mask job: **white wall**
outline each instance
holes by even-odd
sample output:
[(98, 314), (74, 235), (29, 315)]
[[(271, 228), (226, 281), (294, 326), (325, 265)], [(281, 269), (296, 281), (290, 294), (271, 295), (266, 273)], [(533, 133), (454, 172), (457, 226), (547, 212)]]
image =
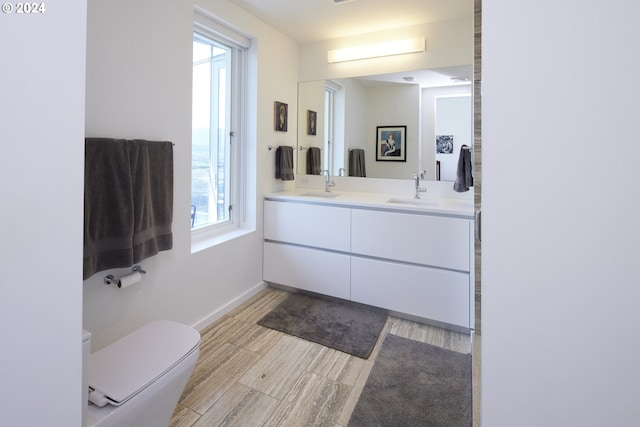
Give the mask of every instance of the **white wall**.
[(174, 248), (141, 262), (147, 273), (140, 285), (124, 290), (102, 284), (104, 276), (110, 272), (119, 275), (128, 270), (120, 269), (98, 273), (84, 282), (84, 326), (93, 333), (92, 350), (100, 348), (150, 320), (161, 318), (171, 319), (200, 327), (214, 320), (232, 305), (262, 287), (262, 191), (275, 191), (293, 183), (275, 182), (274, 152), (267, 149), (267, 145), (295, 145), (296, 137), (295, 128), (286, 133), (274, 131), (274, 100), (289, 103), (289, 123), (297, 122), (297, 45), (243, 10), (224, 0), (205, 0), (197, 3), (254, 40), (252, 50), (254, 69), (253, 93), (257, 94), (249, 110), (249, 132), (248, 149), (252, 154), (249, 169), (251, 186), (257, 187), (256, 198), (249, 203), (258, 221), (256, 231), (235, 240), (191, 254), (190, 231), (191, 94), (193, 3), (145, 0), (116, 0), (108, 2), (89, 0), (88, 13), (86, 135), (91, 136), (172, 140), (174, 144)]
[(620, 85), (620, 77), (636, 72), (639, 60), (631, 47), (640, 39), (639, 3), (622, 0), (607, 2), (562, 2), (543, 0), (534, 7), (509, 0), (483, 0), (483, 57), (482, 116), (483, 136), (482, 347), (482, 420), (484, 426), (636, 426), (640, 417), (640, 341), (638, 337), (640, 289), (638, 277), (640, 230), (637, 213), (640, 147), (637, 137), (640, 87), (632, 80)]
[[(368, 75), (466, 65), (470, 65), (471, 58), (473, 58), (473, 19), (469, 18), (444, 21), (349, 37), (327, 40), (315, 43), (311, 43), (300, 46), (300, 52), (299, 73), (301, 81), (342, 78)], [(426, 37), (426, 51), (421, 53), (329, 64), (327, 62), (327, 50), (342, 48), (412, 37)]]
[(1, 14), (0, 19), (0, 34), (3, 65), (0, 69), (2, 92), (0, 99), (0, 133), (4, 146), (0, 161), (0, 177), (2, 181), (2, 209), (0, 257), (2, 276), (0, 283), (0, 343), (0, 402), (1, 424), (9, 426), (72, 426), (80, 424), (81, 413), (82, 273), (82, 254), (85, 44), (86, 1), (45, 3), (45, 13), (36, 15)]

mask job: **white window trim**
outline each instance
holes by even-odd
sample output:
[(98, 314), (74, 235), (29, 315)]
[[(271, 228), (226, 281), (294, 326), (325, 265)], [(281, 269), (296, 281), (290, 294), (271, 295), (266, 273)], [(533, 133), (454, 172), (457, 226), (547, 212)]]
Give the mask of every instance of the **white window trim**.
[(240, 49), (242, 53), (233, 55), (234, 61), (233, 67), (236, 71), (233, 76), (232, 85), (232, 98), (241, 100), (239, 105), (233, 106), (232, 117), (231, 160), (232, 168), (230, 178), (232, 185), (230, 195), (230, 202), (233, 207), (230, 213), (229, 221), (191, 229), (191, 253), (195, 253), (208, 248), (242, 236), (255, 231), (255, 226), (248, 221), (248, 208), (250, 204), (248, 198), (248, 172), (249, 154), (247, 149), (248, 125), (247, 121), (248, 95), (248, 49), (251, 45), (251, 40), (243, 36), (227, 26), (203, 8), (194, 6), (194, 32), (199, 33), (214, 40), (221, 40)]
[(243, 227), (229, 227), (223, 232), (213, 233), (205, 227), (206, 228), (192, 230), (191, 235), (191, 254), (195, 253), (226, 242), (243, 236), (251, 233), (255, 231), (255, 228)]
[(194, 6), (194, 31), (202, 31), (204, 34), (214, 38), (221, 38), (239, 47), (247, 49), (251, 47), (251, 40), (243, 35), (239, 29), (235, 29), (229, 24), (224, 22), (204, 8), (198, 6)]

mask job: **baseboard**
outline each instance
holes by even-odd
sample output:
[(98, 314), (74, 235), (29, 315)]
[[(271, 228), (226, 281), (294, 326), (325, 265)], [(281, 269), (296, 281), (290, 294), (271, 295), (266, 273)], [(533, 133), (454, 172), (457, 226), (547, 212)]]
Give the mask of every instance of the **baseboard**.
[(460, 326), (409, 314), (378, 307), (362, 303), (326, 295), (278, 284), (270, 282), (268, 284), (272, 288), (281, 289), (290, 292), (303, 294), (330, 301), (338, 301), (355, 306), (382, 313), (414, 322), (426, 324), (440, 328), (449, 330), (465, 334), (471, 334), (473, 329)]
[(203, 318), (191, 326), (196, 330), (201, 331), (205, 328), (213, 323), (235, 308), (255, 295), (268, 286), (267, 282), (262, 282), (232, 300), (223, 306)]

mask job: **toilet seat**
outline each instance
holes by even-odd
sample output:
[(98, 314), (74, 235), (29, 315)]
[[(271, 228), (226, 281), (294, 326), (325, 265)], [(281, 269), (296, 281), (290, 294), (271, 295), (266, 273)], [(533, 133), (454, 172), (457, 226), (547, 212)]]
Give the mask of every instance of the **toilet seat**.
[(89, 401), (98, 406), (103, 406), (108, 403), (115, 406), (121, 405), (143, 390), (187, 357), (199, 347), (200, 337), (199, 333), (193, 328), (171, 321), (160, 320), (149, 323), (110, 345), (90, 355), (89, 362), (88, 382), (90, 388)]

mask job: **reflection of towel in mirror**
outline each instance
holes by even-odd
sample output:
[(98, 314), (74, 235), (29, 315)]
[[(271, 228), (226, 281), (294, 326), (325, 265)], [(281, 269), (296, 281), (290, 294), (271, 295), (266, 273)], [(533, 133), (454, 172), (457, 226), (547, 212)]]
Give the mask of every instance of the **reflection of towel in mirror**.
[(365, 158), (365, 153), (364, 149), (353, 149), (349, 151), (349, 167), (348, 172), (349, 176), (360, 177), (366, 177)]
[(276, 179), (280, 179), (284, 181), (289, 180), (294, 180), (293, 165), (293, 147), (289, 146), (281, 146), (276, 149), (275, 164), (275, 175)]
[(471, 158), (471, 152), (468, 146), (462, 145), (460, 151), (456, 173), (456, 179), (454, 183), (454, 191), (459, 192), (465, 192), (469, 190), (469, 187), (473, 187), (472, 167)]
[(307, 158), (306, 173), (312, 175), (320, 175), (321, 171), (321, 152), (320, 148), (316, 147), (309, 147), (307, 154)]

